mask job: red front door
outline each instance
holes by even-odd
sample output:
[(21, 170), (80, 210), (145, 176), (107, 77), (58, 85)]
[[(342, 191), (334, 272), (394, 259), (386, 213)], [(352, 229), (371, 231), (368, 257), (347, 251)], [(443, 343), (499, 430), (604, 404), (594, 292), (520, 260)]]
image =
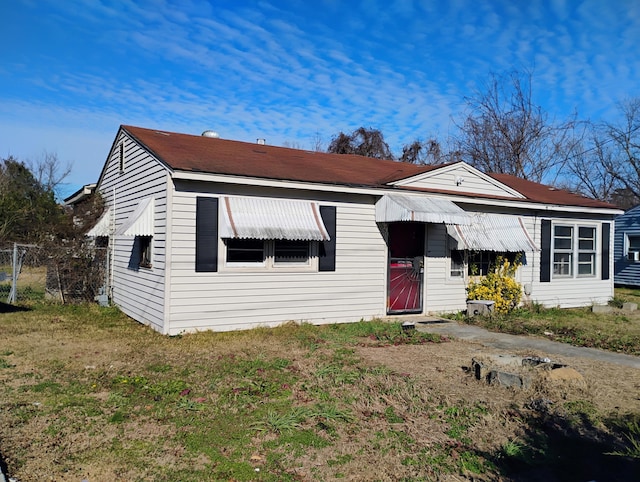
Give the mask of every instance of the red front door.
[(422, 297), (424, 272), (423, 268), (424, 252), (424, 235), (425, 229), (422, 223), (403, 222), (389, 224), (389, 274), (387, 312), (391, 314), (398, 313), (417, 313), (422, 312)]

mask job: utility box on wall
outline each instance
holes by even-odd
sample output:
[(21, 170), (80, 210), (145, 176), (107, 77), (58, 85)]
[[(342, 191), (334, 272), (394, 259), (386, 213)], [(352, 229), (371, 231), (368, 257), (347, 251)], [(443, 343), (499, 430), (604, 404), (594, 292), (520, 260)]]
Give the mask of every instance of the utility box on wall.
[(494, 310), (495, 301), (491, 300), (467, 300), (467, 317), (480, 316), (490, 316), (493, 314)]

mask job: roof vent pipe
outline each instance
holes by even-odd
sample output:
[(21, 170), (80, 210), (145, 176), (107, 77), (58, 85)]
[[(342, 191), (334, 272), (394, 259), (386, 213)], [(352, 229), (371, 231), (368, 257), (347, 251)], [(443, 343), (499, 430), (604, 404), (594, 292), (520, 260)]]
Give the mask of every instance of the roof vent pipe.
[(266, 143), (266, 139), (262, 138), (259, 138), (256, 140), (257, 144), (261, 145), (265, 145)]

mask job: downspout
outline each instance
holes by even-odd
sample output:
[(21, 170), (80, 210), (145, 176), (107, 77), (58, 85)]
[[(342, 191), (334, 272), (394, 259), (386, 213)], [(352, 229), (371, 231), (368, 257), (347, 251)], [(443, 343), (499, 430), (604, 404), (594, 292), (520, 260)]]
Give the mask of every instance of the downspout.
[(116, 208), (116, 186), (113, 187), (112, 202), (112, 216), (110, 220), (109, 232), (108, 255), (108, 264), (109, 268), (108, 279), (108, 287), (107, 292), (109, 297), (113, 302), (113, 293), (114, 271), (115, 263), (114, 259), (115, 247), (115, 238), (114, 234), (115, 230)]

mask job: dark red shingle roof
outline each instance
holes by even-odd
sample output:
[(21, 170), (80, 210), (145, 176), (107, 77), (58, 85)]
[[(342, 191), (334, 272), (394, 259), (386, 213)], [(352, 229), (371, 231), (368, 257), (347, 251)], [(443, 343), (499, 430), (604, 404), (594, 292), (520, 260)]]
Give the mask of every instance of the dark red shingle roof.
[[(420, 166), (401, 162), (381, 160), (355, 155), (341, 155), (294, 149), (193, 135), (161, 131), (131, 126), (121, 126), (125, 131), (151, 152), (158, 159), (174, 171), (186, 171), (293, 181), (356, 186), (383, 187), (392, 182), (437, 169), (443, 166)], [(493, 178), (526, 196), (528, 201), (550, 204), (594, 208), (617, 208), (608, 203), (584, 197), (573, 193), (505, 174), (488, 174)], [(472, 197), (508, 199), (514, 198), (468, 193)], [(433, 188), (432, 192), (447, 192)], [(465, 195), (457, 191), (450, 194)], [(418, 189), (423, 192), (430, 189)]]

